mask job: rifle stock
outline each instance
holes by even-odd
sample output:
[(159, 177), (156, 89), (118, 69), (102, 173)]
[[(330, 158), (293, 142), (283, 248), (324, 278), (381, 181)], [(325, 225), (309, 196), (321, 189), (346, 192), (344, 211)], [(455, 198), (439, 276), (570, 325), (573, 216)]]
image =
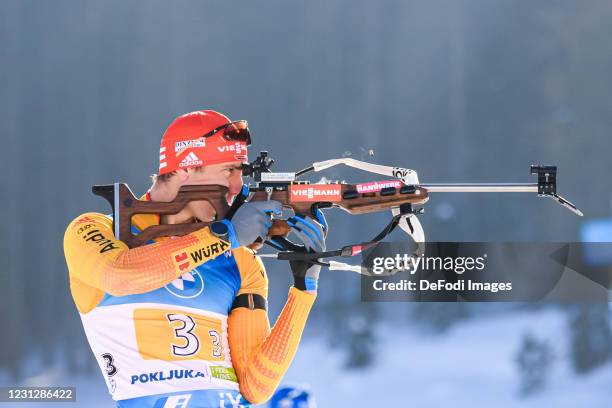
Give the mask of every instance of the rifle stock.
[[(166, 224), (147, 227), (137, 235), (132, 232), (132, 217), (137, 214), (148, 214), (169, 215), (179, 213), (190, 201), (207, 201), (215, 210), (217, 220), (225, 217), (230, 208), (226, 200), (228, 188), (220, 185), (191, 185), (181, 187), (175, 199), (170, 202), (154, 202), (137, 199), (125, 183), (116, 183), (112, 185), (97, 185), (92, 188), (93, 192), (110, 202), (114, 214), (113, 221), (116, 238), (120, 239), (130, 248), (142, 246), (154, 238), (184, 235), (208, 226), (211, 222), (201, 222), (182, 224)], [(381, 211), (405, 204), (423, 204), (429, 199), (427, 190), (418, 186), (404, 186), (400, 188), (387, 188), (377, 192), (358, 193), (356, 185), (343, 183), (315, 184), (296, 183), (296, 185), (309, 188), (336, 188), (340, 194), (326, 200), (310, 199), (307, 193), (297, 197), (291, 188), (270, 191), (260, 190), (251, 190), (249, 201), (275, 200), (282, 203), (284, 208), (291, 208), (297, 214), (312, 215), (317, 208), (338, 207), (352, 214), (360, 214)], [(291, 230), (286, 221), (275, 219), (269, 231), (269, 236), (286, 236)], [(262, 245), (258, 242), (251, 245), (253, 249), (257, 249)]]

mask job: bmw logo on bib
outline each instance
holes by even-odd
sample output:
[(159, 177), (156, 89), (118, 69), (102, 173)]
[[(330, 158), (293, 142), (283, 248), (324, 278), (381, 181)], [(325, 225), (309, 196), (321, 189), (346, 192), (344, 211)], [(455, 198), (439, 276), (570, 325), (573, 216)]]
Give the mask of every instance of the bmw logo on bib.
[(196, 297), (202, 293), (204, 288), (204, 282), (200, 273), (195, 269), (182, 275), (181, 276), (165, 286), (168, 291), (175, 296), (187, 299)]

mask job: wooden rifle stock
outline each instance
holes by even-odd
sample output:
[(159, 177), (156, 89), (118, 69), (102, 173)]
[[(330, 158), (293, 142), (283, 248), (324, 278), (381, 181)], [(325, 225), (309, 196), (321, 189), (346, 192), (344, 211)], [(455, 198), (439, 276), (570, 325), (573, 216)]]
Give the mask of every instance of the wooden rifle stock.
[[(112, 185), (97, 185), (92, 188), (93, 193), (108, 200), (113, 209), (114, 234), (130, 248), (142, 246), (154, 238), (170, 236), (182, 236), (208, 226), (211, 222), (200, 222), (180, 224), (166, 224), (147, 227), (138, 234), (132, 234), (132, 217), (137, 214), (147, 214), (170, 215), (178, 213), (191, 201), (207, 201), (215, 210), (217, 219), (224, 219), (230, 210), (227, 200), (228, 187), (218, 185), (190, 185), (181, 187), (175, 199), (171, 202), (157, 202), (138, 200), (125, 183), (116, 183)], [(301, 184), (311, 187), (340, 185), (340, 196), (326, 201), (293, 198), (291, 188), (276, 189), (272, 191), (259, 190), (251, 191), (248, 201), (257, 201), (274, 200), (282, 203), (284, 208), (291, 208), (295, 213), (312, 216), (315, 209), (334, 207), (343, 209), (352, 214), (360, 214), (381, 211), (405, 204), (423, 204), (429, 199), (427, 190), (418, 186), (403, 186), (399, 188), (389, 187), (375, 192), (359, 193), (355, 184), (334, 183), (330, 184)], [(268, 236), (286, 236), (291, 230), (286, 221), (274, 219)], [(261, 245), (260, 241), (251, 246), (257, 250)]]

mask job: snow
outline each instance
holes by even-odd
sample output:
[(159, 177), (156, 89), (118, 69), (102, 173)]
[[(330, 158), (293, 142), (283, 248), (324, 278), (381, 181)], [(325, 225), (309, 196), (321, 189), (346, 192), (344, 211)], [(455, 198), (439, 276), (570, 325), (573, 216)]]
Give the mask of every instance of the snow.
[[(283, 384), (299, 384), (309, 387), (317, 399), (318, 407), (417, 407), (422, 408), (447, 406), (466, 407), (574, 408), (579, 407), (612, 408), (612, 362), (586, 375), (577, 376), (569, 365), (566, 316), (558, 310), (550, 310), (493, 314), (464, 321), (439, 335), (427, 334), (402, 322), (396, 326), (390, 323), (382, 324), (376, 329), (375, 364), (360, 370), (349, 370), (343, 367), (345, 352), (340, 349), (330, 349), (324, 335), (304, 339)], [(553, 346), (555, 357), (546, 388), (540, 393), (528, 398), (518, 396), (518, 376), (514, 359), (524, 333), (529, 332), (539, 339), (546, 340)], [(56, 368), (27, 379), (22, 385), (73, 385), (77, 387), (78, 403), (52, 404), (56, 408), (84, 407), (93, 408), (113, 406), (100, 373), (73, 378)], [(20, 408), (40, 407), (40, 404), (19, 403)]]
[[(577, 376), (572, 372), (567, 354), (565, 316), (556, 310), (534, 313), (516, 313), (501, 317), (492, 316), (468, 321), (439, 336), (424, 336), (416, 330), (400, 329), (387, 325), (379, 327), (376, 349), (376, 364), (359, 371), (348, 371), (342, 367), (344, 355), (339, 351), (327, 349), (325, 343), (319, 340), (303, 342), (290, 369), (285, 378), (287, 383), (308, 384), (316, 397), (319, 407), (340, 406), (367, 407), (437, 407), (451, 405), (455, 407), (552, 407), (561, 408), (591, 407), (612, 407), (612, 364), (608, 364), (589, 375)], [(518, 374), (513, 360), (523, 335), (528, 330), (540, 339), (547, 339), (554, 347), (556, 362), (551, 369), (547, 388), (541, 393), (525, 399), (518, 395)]]

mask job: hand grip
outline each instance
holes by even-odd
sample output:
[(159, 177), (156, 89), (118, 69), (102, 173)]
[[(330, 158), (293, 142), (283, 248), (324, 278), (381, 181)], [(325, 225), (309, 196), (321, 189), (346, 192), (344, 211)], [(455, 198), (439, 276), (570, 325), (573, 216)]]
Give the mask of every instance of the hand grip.
[[(271, 236), (282, 236), (284, 237), (288, 235), (291, 230), (291, 228), (285, 220), (273, 220), (272, 224), (268, 232), (267, 239)], [(259, 237), (255, 242), (246, 246), (254, 251), (258, 251), (263, 245), (263, 241)]]

